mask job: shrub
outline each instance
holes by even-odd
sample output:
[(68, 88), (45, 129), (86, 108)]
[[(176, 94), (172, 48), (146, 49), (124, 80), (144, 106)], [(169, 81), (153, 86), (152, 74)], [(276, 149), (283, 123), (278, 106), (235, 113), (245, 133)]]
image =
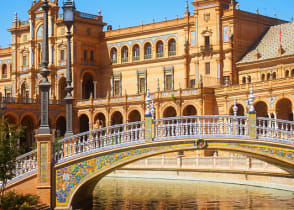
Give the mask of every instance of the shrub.
[(39, 198), (39, 197), (34, 195), (28, 194), (22, 195), (24, 194), (18, 194), (14, 191), (10, 191), (6, 193), (0, 198), (0, 208), (4, 210), (16, 210), (31, 209), (31, 207), (38, 204)]

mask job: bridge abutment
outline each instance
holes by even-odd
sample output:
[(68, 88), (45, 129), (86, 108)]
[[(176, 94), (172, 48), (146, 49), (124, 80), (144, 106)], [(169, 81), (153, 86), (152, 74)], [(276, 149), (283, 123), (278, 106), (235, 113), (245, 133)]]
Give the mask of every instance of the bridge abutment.
[(53, 201), (52, 197), (53, 189), (53, 179), (54, 175), (52, 172), (52, 167), (53, 159), (52, 161), (53, 146), (54, 136), (51, 134), (41, 134), (35, 136), (37, 140), (37, 184), (36, 189), (37, 187), (37, 193), (40, 198), (40, 202), (46, 204), (51, 207), (53, 206)]

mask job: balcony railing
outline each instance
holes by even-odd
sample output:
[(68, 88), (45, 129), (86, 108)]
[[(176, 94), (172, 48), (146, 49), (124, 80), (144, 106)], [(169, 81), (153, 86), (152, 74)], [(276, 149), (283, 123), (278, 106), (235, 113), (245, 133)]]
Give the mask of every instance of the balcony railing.
[(211, 52), (213, 49), (212, 45), (205, 45), (200, 47), (201, 52)]
[(123, 58), (121, 59), (122, 63), (127, 63), (128, 61), (128, 57)]
[(133, 56), (133, 61), (139, 61), (140, 59), (140, 57), (138, 56)]
[(7, 74), (2, 74), (2, 79), (7, 79), (8, 78)]
[(175, 56), (176, 55), (176, 51), (169, 51), (168, 54), (168, 56)]
[(156, 57), (159, 58), (163, 57), (165, 55), (162, 53), (156, 53)]
[(117, 59), (112, 59), (111, 62), (113, 64), (117, 64)]
[(144, 58), (145, 60), (153, 58), (152, 57), (152, 55), (150, 53), (149, 55), (145, 55)]

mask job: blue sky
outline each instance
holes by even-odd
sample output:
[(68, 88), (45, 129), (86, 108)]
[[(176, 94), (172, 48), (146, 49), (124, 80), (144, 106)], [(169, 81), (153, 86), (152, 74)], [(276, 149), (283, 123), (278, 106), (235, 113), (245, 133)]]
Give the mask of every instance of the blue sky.
[[(120, 27), (122, 28), (141, 24), (141, 20), (144, 23), (151, 23), (155, 18), (155, 21), (162, 21), (166, 17), (169, 19), (173, 19), (177, 16), (182, 17), (184, 13), (185, 9), (186, 0), (149, 0), (145, 1), (141, 0), (124, 0), (126, 1), (118, 0), (75, 0), (76, 4), (77, 10), (88, 13), (97, 14), (99, 7), (101, 10), (105, 22), (112, 25), (114, 29)], [(240, 9), (251, 12), (256, 12), (256, 8), (259, 8), (260, 14), (274, 17), (274, 13), (277, 13), (277, 17), (282, 19), (289, 20), (294, 16), (294, 0), (239, 0)], [(11, 42), (10, 33), (6, 30), (11, 27), (11, 23), (14, 18), (14, 12), (17, 12), (21, 20), (27, 20), (28, 16), (27, 12), (31, 5), (32, 0), (10, 0), (5, 2), (0, 9), (0, 47), (7, 47)], [(192, 0), (189, 0), (190, 11), (192, 9)], [(59, 0), (61, 5), (64, 0)]]

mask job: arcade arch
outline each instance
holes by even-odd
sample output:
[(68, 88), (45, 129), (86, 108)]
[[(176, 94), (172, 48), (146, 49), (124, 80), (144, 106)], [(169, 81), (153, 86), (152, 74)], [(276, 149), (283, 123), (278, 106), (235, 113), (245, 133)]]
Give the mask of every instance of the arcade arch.
[(278, 101), (276, 105), (276, 112), (277, 116), (275, 116), (279, 119), (285, 120), (289, 120), (292, 121), (293, 119), (292, 104), (290, 100), (286, 98), (283, 98)]
[(122, 124), (123, 122), (123, 117), (121, 113), (122, 112), (116, 111), (111, 115), (111, 125), (113, 125)]
[(80, 125), (80, 133), (82, 133), (88, 131), (89, 131), (89, 119), (87, 115), (83, 114), (84, 115), (81, 115), (79, 119)]
[(130, 112), (128, 116), (128, 122), (134, 122), (141, 121), (141, 115), (139, 111), (135, 110), (134, 110)]
[(190, 116), (197, 115), (197, 111), (195, 107), (193, 105), (189, 105), (185, 107), (183, 111), (183, 116)]
[(176, 117), (177, 115), (177, 113), (174, 107), (170, 106), (166, 108), (163, 113), (163, 117), (165, 118), (172, 117)]

